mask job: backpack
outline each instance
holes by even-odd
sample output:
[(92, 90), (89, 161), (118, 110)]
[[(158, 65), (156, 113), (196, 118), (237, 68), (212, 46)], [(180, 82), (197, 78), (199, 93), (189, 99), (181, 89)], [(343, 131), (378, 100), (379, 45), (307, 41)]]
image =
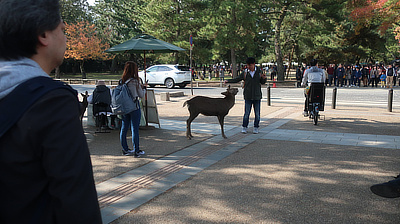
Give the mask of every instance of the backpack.
[(130, 91), (128, 86), (127, 85), (131, 80), (130, 78), (126, 83), (122, 83), (122, 80), (119, 81), (119, 85), (112, 91), (111, 102), (111, 108), (114, 114), (117, 115), (124, 115), (129, 113), (140, 108), (139, 103), (137, 97), (134, 99), (133, 98)]
[(0, 137), (2, 137), (10, 128), (16, 124), (26, 111), (39, 99), (44, 95), (52, 90), (59, 89), (66, 89), (70, 91), (75, 96), (77, 96), (77, 92), (68, 85), (60, 81), (56, 81), (49, 77), (40, 76), (28, 80), (20, 84), (10, 93), (2, 99), (0, 101), (0, 107), (2, 111), (2, 116), (0, 116)]

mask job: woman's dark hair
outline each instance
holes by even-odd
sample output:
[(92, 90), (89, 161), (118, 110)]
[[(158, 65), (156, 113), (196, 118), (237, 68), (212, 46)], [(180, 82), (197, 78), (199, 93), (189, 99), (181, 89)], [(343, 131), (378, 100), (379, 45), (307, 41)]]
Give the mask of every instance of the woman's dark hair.
[(123, 82), (125, 82), (129, 79), (131, 78), (136, 79), (139, 83), (140, 79), (139, 81), (138, 71), (138, 67), (136, 63), (132, 61), (129, 61), (125, 63), (125, 65), (122, 77), (121, 78)]
[(13, 60), (25, 57), (31, 57), (37, 53), (38, 36), (47, 31), (55, 30), (61, 21), (59, 0), (0, 0), (0, 59)]

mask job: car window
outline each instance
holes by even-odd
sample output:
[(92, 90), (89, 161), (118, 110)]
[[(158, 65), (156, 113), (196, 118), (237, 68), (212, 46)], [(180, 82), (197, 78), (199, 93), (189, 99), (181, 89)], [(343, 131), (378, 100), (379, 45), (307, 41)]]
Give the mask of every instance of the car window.
[(173, 70), (172, 69), (166, 66), (159, 66), (158, 68), (158, 72), (169, 71)]
[(181, 71), (190, 71), (190, 68), (186, 66), (176, 66), (174, 67)]
[(158, 66), (153, 66), (155, 67), (151, 67), (147, 69), (147, 72), (157, 72), (158, 68)]

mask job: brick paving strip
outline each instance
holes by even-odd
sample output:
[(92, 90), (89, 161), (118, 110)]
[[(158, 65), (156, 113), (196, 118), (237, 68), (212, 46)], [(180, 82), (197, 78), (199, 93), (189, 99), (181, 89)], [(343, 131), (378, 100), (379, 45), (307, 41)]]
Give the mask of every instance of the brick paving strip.
[[(198, 143), (194, 146), (198, 145), (200, 149), (186, 156), (160, 168), (156, 169), (138, 177), (132, 174), (132, 177), (122, 178), (125, 182), (110, 180), (111, 184), (104, 182), (97, 185), (99, 195), (98, 199), (102, 210), (103, 222), (107, 223), (112, 221), (134, 209), (162, 192), (157, 192), (151, 196), (146, 198), (141, 204), (127, 202), (123, 199), (131, 200), (130, 195), (140, 193), (140, 190), (147, 190), (158, 181), (170, 178), (172, 181), (164, 190), (174, 187), (178, 182), (172, 180), (171, 174), (177, 173), (183, 169), (191, 167), (202, 160), (210, 157), (217, 152), (221, 150), (221, 154), (207, 163), (199, 166), (203, 166), (191, 175), (187, 175), (180, 182), (185, 180), (191, 176), (212, 164), (253, 142), (262, 137), (262, 135), (275, 129), (289, 121), (294, 114), (297, 116), (300, 111), (300, 107), (296, 108), (292, 107), (287, 107), (268, 115), (262, 119), (262, 126), (265, 127), (260, 129), (260, 134), (257, 135), (240, 133), (240, 126), (227, 132), (228, 139), (224, 139), (219, 135), (203, 142), (207, 144)], [(181, 150), (178, 153), (194, 147), (192, 146)], [(166, 157), (173, 157), (175, 153)]]

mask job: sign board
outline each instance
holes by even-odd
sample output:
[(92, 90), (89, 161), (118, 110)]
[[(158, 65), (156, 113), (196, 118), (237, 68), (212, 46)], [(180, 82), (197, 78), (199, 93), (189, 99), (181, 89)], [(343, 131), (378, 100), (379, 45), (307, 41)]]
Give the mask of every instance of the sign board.
[[(147, 104), (148, 110), (147, 108), (148, 114), (148, 123), (154, 123), (159, 125), (160, 128), (160, 124), (157, 107), (154, 90), (150, 89), (147, 89)], [(143, 99), (141, 99), (141, 109), (142, 115), (141, 119), (140, 126), (146, 126), (145, 113), (145, 100)]]

